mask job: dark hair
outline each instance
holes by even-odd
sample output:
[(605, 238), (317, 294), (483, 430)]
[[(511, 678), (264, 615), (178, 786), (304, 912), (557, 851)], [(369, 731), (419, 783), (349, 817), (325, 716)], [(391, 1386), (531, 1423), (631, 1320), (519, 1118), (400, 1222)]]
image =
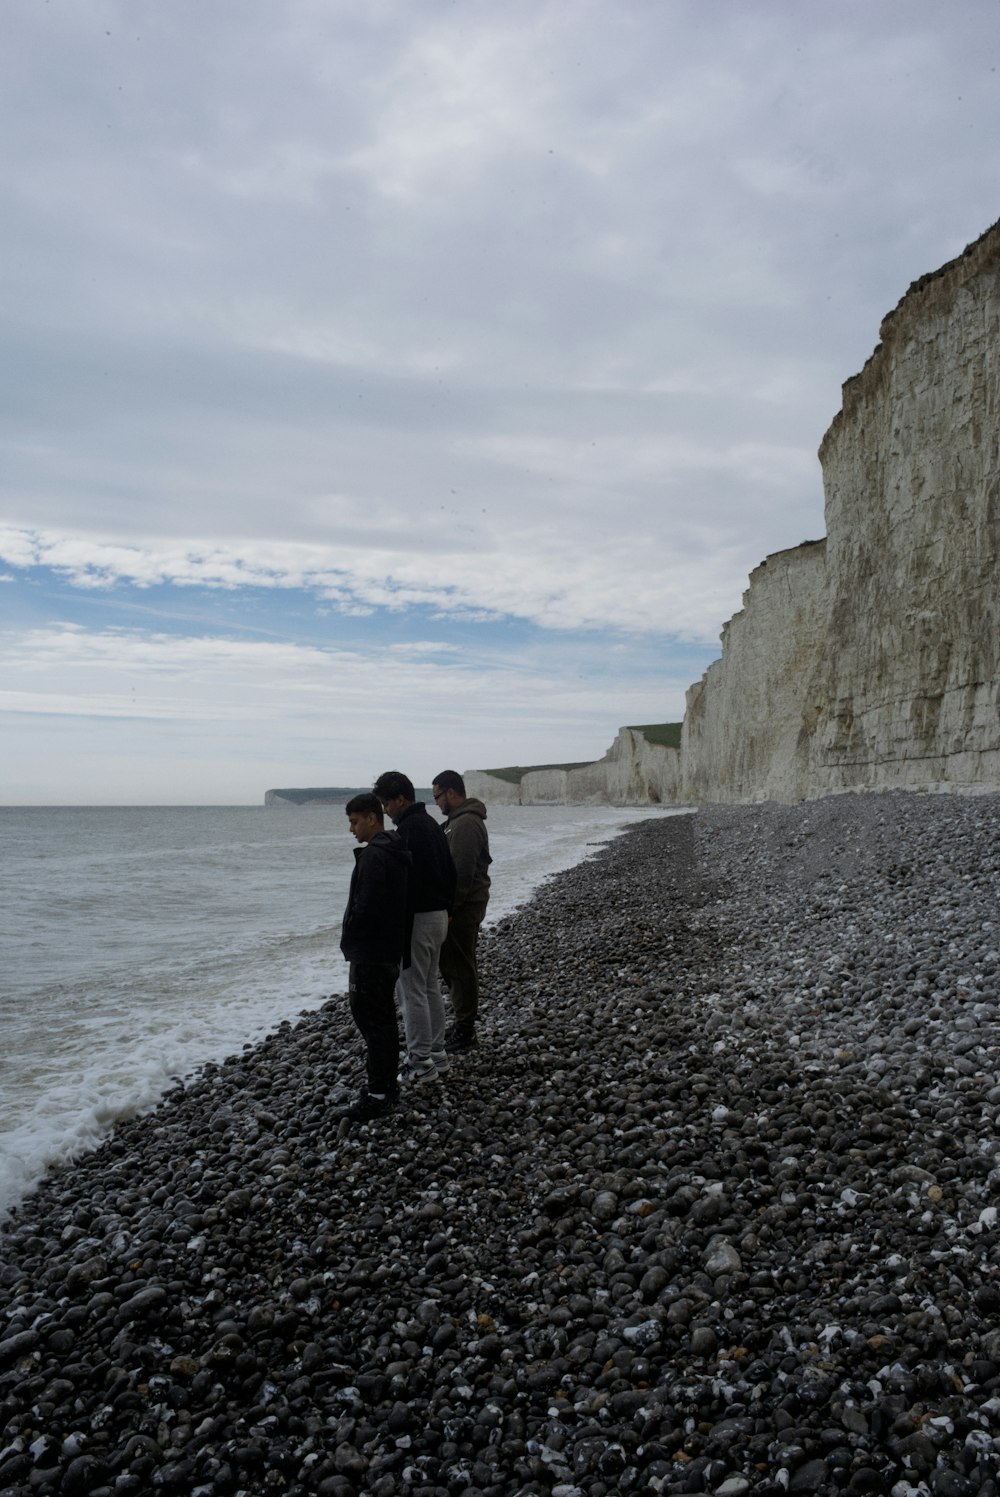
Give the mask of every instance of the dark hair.
[(433, 777), (432, 784), (442, 791), (453, 790), (464, 797), (466, 793), (464, 778), (455, 770), (445, 770)]
[(376, 795), (370, 792), (363, 792), (354, 796), (345, 806), (345, 813), (374, 813), (380, 823), (384, 823), (384, 817), (382, 804)]
[(373, 789), (375, 794), (383, 801), (400, 796), (411, 802), (416, 800), (415, 790), (412, 782), (404, 773), (397, 771), (389, 771), (380, 775), (375, 782)]

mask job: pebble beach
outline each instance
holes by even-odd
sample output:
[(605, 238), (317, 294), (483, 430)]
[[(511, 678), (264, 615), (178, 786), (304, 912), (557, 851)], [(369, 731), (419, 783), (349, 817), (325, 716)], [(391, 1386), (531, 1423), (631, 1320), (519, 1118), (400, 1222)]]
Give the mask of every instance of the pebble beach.
[(382, 1122), (349, 1130), (339, 1116), (362, 1082), (360, 1047), (341, 996), (171, 1092), (152, 1113), (122, 1124), (105, 1144), (54, 1174), (0, 1228), (0, 1497), (257, 1494), (604, 1497), (614, 1493), (997, 1495), (1000, 1478), (1000, 798), (873, 794), (783, 806), (716, 807), (635, 825), (589, 860), (548, 880), (528, 905), (484, 933), (481, 1043)]

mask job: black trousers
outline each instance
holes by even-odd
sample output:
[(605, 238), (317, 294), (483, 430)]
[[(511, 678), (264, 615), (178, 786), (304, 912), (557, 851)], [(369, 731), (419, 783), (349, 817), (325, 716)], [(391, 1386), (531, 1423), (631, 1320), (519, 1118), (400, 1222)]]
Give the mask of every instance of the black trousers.
[(367, 1085), (370, 1092), (394, 1096), (398, 1094), (397, 1079), (400, 1049), (394, 992), (399, 970), (398, 963), (352, 962), (349, 969), (349, 995), (352, 1017), (365, 1042), (367, 1051)]

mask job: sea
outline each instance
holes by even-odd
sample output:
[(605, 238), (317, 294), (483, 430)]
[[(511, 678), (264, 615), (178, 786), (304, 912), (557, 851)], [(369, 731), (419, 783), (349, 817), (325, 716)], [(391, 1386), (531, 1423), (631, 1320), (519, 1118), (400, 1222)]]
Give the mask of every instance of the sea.
[[(153, 1107), (163, 1093), (210, 1061), (220, 1061), (346, 989), (346, 967), (338, 948), (355, 844), (338, 805), (269, 807), (0, 808), (0, 1220), (36, 1185), (46, 1170), (101, 1142), (117, 1121)], [(672, 813), (658, 808), (496, 806), (487, 815), (493, 861), (489, 924), (525, 903), (544, 879), (586, 858), (636, 820)]]

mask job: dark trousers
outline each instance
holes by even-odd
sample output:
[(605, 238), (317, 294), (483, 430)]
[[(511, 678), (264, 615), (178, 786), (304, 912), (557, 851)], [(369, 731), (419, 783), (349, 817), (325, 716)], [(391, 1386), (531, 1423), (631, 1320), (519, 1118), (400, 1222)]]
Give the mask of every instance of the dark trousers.
[(367, 1085), (370, 1092), (396, 1097), (398, 1092), (399, 1040), (394, 993), (399, 970), (398, 963), (352, 962), (349, 969), (349, 995), (352, 1017), (365, 1042), (367, 1051)]
[(461, 1028), (472, 1028), (478, 1015), (479, 987), (476, 956), (479, 930), (486, 913), (486, 901), (464, 904), (455, 912), (450, 921), (446, 938), (440, 953), (439, 964), (442, 977), (448, 985), (456, 1023)]

